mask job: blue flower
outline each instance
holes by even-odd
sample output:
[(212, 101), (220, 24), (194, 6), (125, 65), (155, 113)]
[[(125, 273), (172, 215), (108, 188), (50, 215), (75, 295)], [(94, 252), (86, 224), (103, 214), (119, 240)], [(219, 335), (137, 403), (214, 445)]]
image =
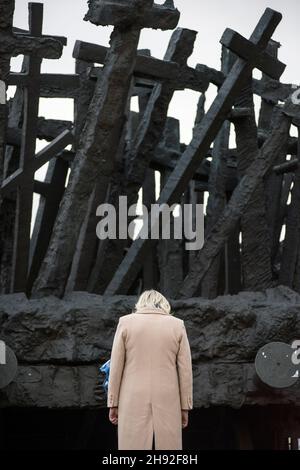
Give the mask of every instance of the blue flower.
[(106, 393), (107, 393), (108, 389), (109, 373), (110, 371), (110, 359), (104, 363), (100, 368), (99, 366), (99, 371), (104, 374), (105, 374), (105, 378), (103, 383), (102, 384), (103, 387)]

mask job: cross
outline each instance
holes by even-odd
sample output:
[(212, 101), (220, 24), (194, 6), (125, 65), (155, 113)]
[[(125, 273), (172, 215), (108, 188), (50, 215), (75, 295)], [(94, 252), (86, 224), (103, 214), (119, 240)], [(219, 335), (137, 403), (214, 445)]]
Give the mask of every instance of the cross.
[(24, 180), (33, 179), (34, 177), (34, 173), (44, 165), (54, 156), (60, 153), (64, 148), (70, 144), (72, 144), (74, 139), (73, 132), (68, 129), (64, 130), (46, 146), (42, 150), (37, 153), (31, 161), (29, 161), (25, 168), (21, 168), (17, 170), (12, 174), (6, 178), (3, 182), (1, 189), (2, 194), (5, 195), (18, 188), (16, 187), (21, 186)]
[[(9, 21), (1, 31), (1, 50), (6, 55), (7, 67), (4, 81), (7, 81), (9, 69), (9, 59), (11, 55), (23, 54), (28, 55), (27, 70), (27, 82), (24, 94), (24, 121), (22, 131), (22, 141), (20, 151), (20, 172), (25, 175), (21, 182), (17, 180), (15, 187), (17, 191), (15, 227), (12, 268), (11, 291), (25, 291), (28, 265), (33, 188), (33, 175), (27, 170), (34, 164), (39, 100), (39, 77), (42, 58), (60, 58), (63, 45), (55, 39), (47, 37), (42, 37), (43, 4), (29, 4), (29, 33), (24, 35), (18, 33), (13, 35), (11, 24), (13, 12), (13, 2), (9, 2)], [(2, 13), (8, 13), (5, 9)]]
[[(72, 159), (63, 158), (67, 152), (57, 153), (57, 157), (50, 161), (44, 183), (35, 182), (35, 187), (41, 195), (40, 201), (34, 226), (32, 237), (30, 255), (30, 271), (28, 275), (27, 286), (27, 291), (30, 292), (33, 284), (37, 276), (43, 259), (46, 253), (59, 207), (65, 188), (65, 183), (69, 168), (72, 164)], [(86, 62), (78, 61), (76, 63), (75, 75), (60, 76), (61, 80), (52, 87), (50, 79), (44, 91), (50, 96), (54, 93), (58, 93), (63, 97), (70, 97), (69, 93), (72, 92), (71, 96), (74, 100), (74, 129), (71, 135), (72, 150), (70, 154), (74, 155), (83, 126), (88, 107), (93, 95), (94, 87), (93, 82), (89, 79), (87, 71), (93, 65)], [(50, 76), (44, 74), (44, 85)], [(66, 139), (69, 134), (65, 132)]]
[(174, 28), (179, 20), (179, 13), (167, 3), (167, 6), (153, 6), (153, 0), (140, 0), (121, 2), (101, 0), (91, 0), (89, 4), (89, 10), (85, 18), (96, 24), (114, 25), (114, 29), (111, 38), (111, 45), (102, 74), (97, 81), (94, 94), (87, 115), (86, 121), (73, 163), (69, 183), (62, 200), (48, 249), (38, 276), (34, 285), (32, 294), (38, 296), (51, 292), (58, 295), (62, 294), (70, 269), (77, 239), (87, 206), (98, 177), (102, 175), (104, 183), (107, 188), (115, 165), (115, 157), (119, 139), (122, 134), (124, 122), (124, 116), (131, 87), (132, 79), (140, 33), (143, 27), (150, 27), (168, 29), (171, 23)]
[[(30, 243), (29, 264), (29, 269), (27, 281), (27, 287), (29, 291), (38, 269), (46, 251), (61, 198), (64, 190), (70, 159), (66, 159), (62, 150), (69, 144), (73, 143), (74, 139), (73, 135), (70, 131), (73, 127), (73, 122), (47, 119), (38, 116), (37, 127), (37, 137), (52, 142), (42, 149), (28, 165), (24, 171), (17, 166), (11, 168), (2, 186), (2, 193), (5, 197), (3, 203), (8, 208), (4, 212), (6, 231), (6, 235), (3, 242), (2, 261), (2, 270), (4, 274), (1, 282), (2, 289), (7, 289), (11, 267), (11, 249), (10, 244), (13, 239), (13, 226), (8, 220), (15, 217), (15, 210), (13, 198), (18, 184), (22, 184), (24, 178), (34, 178), (34, 172), (51, 159), (44, 182), (34, 180), (34, 192), (40, 194), (40, 198)], [(9, 119), (7, 133), (7, 143), (15, 146), (9, 147), (6, 153), (6, 160), (9, 160), (8, 152), (12, 152), (19, 159), (19, 150), (22, 140), (22, 130), (18, 128), (22, 122), (24, 102), (23, 97), (23, 90), (28, 84), (31, 78), (28, 74), (28, 57), (25, 57), (21, 73), (9, 73), (8, 84), (17, 86), (17, 91), (13, 99)], [(47, 97), (72, 98), (76, 100), (79, 93), (80, 85), (79, 75), (40, 74), (40, 96)], [(59, 40), (62, 44), (66, 44), (66, 38), (53, 36), (53, 38)], [(29, 35), (29, 31), (19, 30), (15, 32)]]
[[(171, 174), (161, 193), (158, 204), (172, 204), (177, 202), (187, 186), (189, 181), (209, 149), (211, 143), (215, 138), (228, 114), (241, 87), (252, 69), (257, 66), (264, 71), (264, 66), (266, 62), (266, 70), (277, 78), (283, 70), (283, 65), (275, 59), (265, 55), (264, 50), (282, 17), (280, 13), (267, 8), (262, 16), (249, 41), (240, 41), (242, 58), (238, 58), (220, 89), (218, 94), (207, 113), (203, 118), (197, 132)], [(153, 242), (150, 237), (145, 239), (138, 238), (132, 244), (105, 292), (106, 295), (118, 294), (127, 292), (137, 275), (146, 252), (148, 244)], [(221, 41), (232, 48), (239, 56), (239, 48), (235, 41), (236, 36), (226, 30)], [(148, 237), (152, 228), (148, 226)], [(249, 53), (246, 49), (245, 44), (249, 45)], [(153, 223), (157, 224), (158, 220)]]
[[(79, 76), (75, 74), (64, 74), (40, 73), (40, 96), (50, 98), (74, 98), (79, 88)], [(27, 78), (24, 74), (12, 72), (8, 78), (8, 85), (15, 86), (25, 86), (27, 82)]]
[(166, 0), (165, 5), (156, 5), (153, 1), (145, 0), (90, 0), (89, 5), (89, 10), (84, 19), (96, 25), (101, 26), (113, 25), (118, 28), (125, 27), (132, 25), (136, 26), (141, 29), (148, 28), (166, 30), (174, 29), (178, 23), (180, 14), (178, 10), (174, 8), (173, 0)]
[[(134, 177), (135, 185), (131, 187), (129, 192), (121, 188), (122, 179), (118, 188), (116, 183), (111, 190), (114, 194), (121, 191), (124, 196), (124, 190), (129, 199), (137, 200), (139, 188), (142, 184), (150, 159), (155, 159), (154, 149), (159, 141), (164, 125), (170, 100), (175, 90), (185, 88), (191, 88), (202, 92), (208, 87), (208, 79), (203, 73), (191, 68), (186, 65), (186, 61), (192, 51), (195, 36), (195, 32), (178, 28), (173, 34), (169, 44), (168, 50), (163, 61), (151, 57), (140, 50), (137, 60), (135, 71), (135, 76), (139, 66), (142, 71), (141, 64), (144, 59), (151, 59), (144, 68), (151, 71), (153, 77), (154, 70), (160, 82), (159, 84), (152, 83), (150, 90), (150, 108), (145, 107), (147, 118), (143, 119), (143, 125), (139, 130), (139, 135), (135, 138), (138, 143), (132, 154), (128, 151), (125, 160), (130, 158), (130, 171), (135, 173)], [(99, 191), (97, 191), (94, 200), (90, 207), (90, 221), (81, 228), (86, 232), (80, 236), (84, 240), (77, 244), (74, 260), (82, 260), (80, 264), (73, 261), (71, 274), (68, 281), (67, 289), (71, 288), (75, 276), (85, 280), (88, 276), (87, 264), (91, 267), (90, 257), (94, 264), (88, 286), (89, 291), (95, 288), (96, 292), (101, 292), (109, 280), (108, 273), (112, 275), (123, 255), (124, 241), (118, 240), (113, 244), (100, 241), (96, 261), (92, 253), (88, 254), (87, 247), (94, 246), (96, 220), (95, 216), (96, 208), (100, 203)], [(101, 62), (107, 53), (107, 49), (91, 44), (77, 42), (74, 48), (73, 56)], [(161, 162), (166, 168), (165, 161), (168, 150), (164, 149)], [(105, 253), (109, 253), (109, 260), (104, 254), (104, 245), (106, 245)], [(102, 187), (101, 176), (97, 186)], [(167, 74), (169, 63), (172, 67)], [(164, 72), (159, 74), (160, 67)], [(178, 151), (177, 158), (181, 155)]]
[[(221, 87), (226, 78), (226, 74), (222, 72), (202, 64), (198, 64), (195, 69), (186, 65), (179, 67), (176, 63), (155, 58), (151, 56), (146, 56), (142, 53), (138, 53), (134, 71), (135, 76), (139, 78), (144, 77), (158, 81), (176, 78), (178, 89), (190, 88), (196, 91), (202, 91), (199, 88), (199, 80), (201, 87), (201, 82), (209, 81), (217, 87)], [(294, 85), (281, 83), (277, 80), (270, 78), (267, 84), (264, 80), (253, 79), (253, 92), (264, 99), (276, 102), (279, 100), (284, 101), (291, 93)], [(106, 47), (82, 41), (76, 41), (73, 52), (74, 58), (88, 61), (99, 64), (103, 64), (105, 60), (108, 50)], [(230, 47), (234, 48), (233, 42)], [(227, 42), (231, 38), (227, 38)]]
[[(68, 161), (70, 165), (74, 157), (74, 152), (61, 152), (67, 145), (73, 143), (73, 133), (65, 131), (73, 128), (73, 122), (57, 120), (51, 120), (38, 117), (37, 137), (52, 142), (35, 155), (33, 168), (27, 168), (27, 174), (37, 170), (48, 161), (53, 158), (55, 159), (49, 165), (44, 183), (34, 180), (34, 192), (39, 193), (41, 196), (30, 245), (30, 271), (28, 275), (27, 288), (29, 292), (40, 267), (41, 262), (47, 249), (60, 202), (61, 197), (65, 188), (65, 180), (67, 175)], [(95, 82), (91, 76), (92, 64), (77, 59), (76, 74), (40, 74), (40, 96), (50, 98), (74, 98), (75, 109), (74, 130), (76, 135), (80, 135), (88, 108), (95, 86)], [(9, 177), (3, 182), (2, 194), (10, 198), (17, 184), (24, 177), (23, 170), (16, 168), (9, 172)], [(22, 139), (20, 130), (14, 116), (12, 114), (10, 126), (7, 130), (7, 143), (19, 147)], [(26, 65), (21, 73), (9, 73), (8, 84), (17, 86), (18, 90), (26, 86), (30, 78), (26, 72)], [(7, 273), (11, 266), (10, 253), (12, 249), (3, 247), (8, 256), (2, 256), (2, 261), (8, 266), (1, 271)], [(23, 99), (15, 97), (13, 101), (14, 105), (21, 106), (21, 116), (23, 107)], [(134, 88), (134, 93), (143, 93), (143, 89), (139, 86)], [(66, 43), (66, 38), (53, 36), (64, 44)], [(21, 33), (29, 35), (29, 31), (17, 30)], [(15, 211), (11, 207), (9, 211), (14, 216)], [(7, 231), (4, 243), (8, 243)], [(3, 279), (2, 288), (8, 282)], [(90, 89), (88, 98), (85, 90)], [(9, 199), (7, 198), (3, 201), (8, 204)], [(5, 217), (11, 217), (7, 211)], [(9, 240), (14, 238), (11, 233)], [(16, 151), (11, 146), (9, 150)], [(17, 112), (15, 108), (13, 114)]]
[[(30, 271), (28, 277), (27, 288), (30, 293), (33, 284), (37, 276), (43, 259), (46, 253), (59, 207), (65, 188), (65, 182), (68, 170), (72, 164), (73, 158), (62, 158), (67, 152), (63, 152), (50, 162), (47, 172), (44, 184), (40, 187), (41, 198), (33, 231), (32, 239)], [(74, 136), (71, 154), (73, 157), (77, 147), (80, 135), (82, 131), (89, 104), (92, 98), (94, 90), (94, 83), (89, 78), (88, 70), (94, 64), (77, 60), (76, 63), (75, 75), (60, 76), (61, 80), (56, 81), (53, 88), (49, 75), (42, 76), (42, 84), (44, 79), (44, 84), (48, 83), (44, 90), (50, 97), (54, 93), (59, 93), (62, 97), (71, 96), (74, 100)]]
[[(15, 36), (20, 37), (21, 39), (25, 37), (25, 38), (30, 37), (31, 34), (29, 30), (25, 30), (17, 27), (13, 27), (12, 30)], [(63, 46), (67, 45), (67, 38), (63, 36), (51, 35), (52, 36), (49, 35), (41, 34), (40, 38), (51, 39), (57, 40), (60, 44), (65, 45)]]
[[(156, 267), (155, 261), (157, 260), (159, 276), (159, 291), (169, 298), (173, 298), (181, 286), (183, 278), (183, 258), (185, 254), (182, 240), (174, 238), (173, 234), (174, 228), (174, 216), (170, 216), (170, 240), (158, 240), (157, 246), (153, 246), (146, 259), (150, 258), (148, 265), (148, 269), (151, 273)], [(164, 135), (162, 141), (162, 148), (172, 148), (177, 151), (180, 159), (180, 122), (172, 118), (168, 118), (165, 128)], [(160, 174), (160, 187), (163, 187), (169, 176), (171, 170), (165, 169)], [(142, 289), (152, 288), (153, 282), (147, 287), (143, 281)], [(187, 192), (181, 197), (181, 202), (184, 203), (187, 197)], [(143, 264), (144, 278), (146, 273), (145, 264)], [(155, 197), (151, 199), (151, 203), (155, 203)], [(143, 188), (143, 204), (144, 202), (144, 186)], [(150, 205), (148, 211), (152, 210)]]
[[(20, 151), (22, 136), (23, 109), (24, 105), (24, 96), (23, 89), (17, 88), (13, 99), (9, 100), (8, 105), (8, 113), (6, 139), (7, 146), (6, 147), (3, 174), (3, 178), (15, 171), (19, 167)], [(6, 293), (10, 291), (10, 285), (12, 262), (14, 225), (16, 209), (16, 194), (14, 193), (8, 197), (4, 197), (0, 208), (2, 223), (6, 228), (0, 243), (1, 247), (1, 262), (0, 271), (1, 279), (0, 284), (2, 293)], [(24, 57), (21, 68), (21, 72), (25, 72), (27, 65), (27, 57)], [(11, 128), (13, 132), (11, 136), (10, 133)]]
[(7, 112), (6, 107), (6, 85), (10, 68), (10, 58), (12, 55), (25, 54), (28, 52), (47, 58), (59, 58), (61, 54), (61, 44), (57, 41), (45, 38), (38, 38), (28, 35), (24, 42), (20, 35), (13, 34), (12, 24), (13, 20), (14, 4), (14, 0), (5, 0), (0, 3), (0, 15), (1, 19), (0, 30), (0, 185), (3, 177), (3, 169), (5, 146), (5, 139)]
[[(78, 73), (72, 74), (42, 73), (40, 75), (40, 97), (51, 98), (65, 98), (76, 99), (80, 90), (80, 77)], [(10, 72), (7, 82), (7, 85), (12, 86), (25, 86), (27, 80), (26, 75), (20, 73)], [(90, 78), (92, 82), (98, 78), (101, 71), (91, 65), (86, 69), (86, 79)], [(146, 88), (143, 85), (146, 80), (137, 79), (136, 87), (135, 85), (133, 96), (145, 93)], [(192, 81), (199, 82), (200, 76), (198, 73)], [(80, 54), (79, 61), (86, 62), (86, 60), (82, 59)], [(197, 88), (198, 89), (200, 85), (196, 84)]]
[[(59, 206), (65, 188), (65, 184), (68, 168), (72, 164), (77, 143), (82, 131), (89, 104), (92, 98), (95, 86), (92, 74), (92, 64), (81, 60), (76, 61), (76, 75), (46, 74), (41, 74), (41, 96), (49, 97), (74, 98), (74, 131), (75, 137), (72, 151), (62, 152), (50, 162), (44, 182), (35, 181), (34, 190), (41, 195), (40, 201), (34, 226), (30, 250), (30, 270), (27, 283), (27, 290), (30, 291), (48, 247)], [(87, 280), (88, 276), (87, 270), (90, 262), (93, 262), (93, 245), (97, 240), (95, 229), (95, 222), (89, 218), (89, 224), (92, 228), (92, 234), (89, 230), (89, 236), (85, 236), (84, 244), (81, 251), (81, 260), (80, 269), (76, 274), (82, 279)], [(63, 121), (48, 120), (38, 130), (44, 138), (50, 134), (54, 139), (71, 125)], [(145, 93), (140, 87), (135, 87), (133, 94)], [(76, 265), (74, 256), (72, 267)], [(56, 155), (50, 152), (49, 157)], [(64, 137), (69, 138), (66, 132)], [(85, 228), (83, 223), (81, 231)]]
[[(149, 164), (153, 156), (154, 152), (163, 134), (167, 119), (167, 115), (170, 103), (174, 93), (177, 88), (177, 81), (168, 79), (162, 80), (154, 86), (143, 114), (131, 146), (126, 150), (124, 158), (125, 162), (128, 162), (126, 172), (125, 181), (122, 181), (117, 191), (119, 195), (127, 196), (128, 206), (137, 203), (139, 190), (143, 184)], [(123, 256), (123, 252), (128, 240), (115, 240), (117, 241), (107, 242), (105, 254), (100, 240), (98, 253), (88, 285), (89, 290), (93, 290), (96, 286), (98, 292), (102, 291), (109, 281), (118, 265)], [(196, 36), (196, 32), (191, 30), (178, 28), (173, 33), (169, 43), (167, 51), (164, 58), (164, 62), (172, 61), (179, 68), (184, 68), (188, 59), (192, 52)], [(202, 92), (208, 88), (208, 80), (200, 86)], [(112, 244), (115, 246), (112, 252)], [(116, 190), (114, 187), (113, 191), (115, 194)], [(117, 207), (117, 218), (118, 216), (118, 205)], [(109, 254), (108, 258), (105, 255)]]
[[(212, 155), (208, 183), (208, 192), (209, 194), (206, 208), (205, 229), (205, 234), (209, 232), (210, 228), (216, 223), (222, 212), (226, 203), (227, 198), (226, 189), (226, 178), (230, 132), (230, 128), (231, 124), (228, 118), (223, 124), (213, 144)], [(229, 260), (224, 249), (215, 260), (210, 269), (206, 274), (201, 284), (201, 295), (206, 298), (213, 298), (217, 296), (220, 288), (220, 270), (226, 270)], [(221, 62), (221, 70), (226, 77), (235, 61), (235, 56), (226, 48), (222, 45)], [(228, 287), (232, 278), (225, 277)], [(231, 264), (235, 257), (231, 255), (230, 260)], [(196, 252), (191, 252), (195, 258)], [(224, 264), (221, 263), (224, 258)]]
[[(73, 122), (71, 121), (55, 119), (47, 119), (43, 117), (39, 116), (38, 121), (37, 134), (37, 138), (41, 140), (51, 141), (59, 136), (63, 131), (68, 130), (72, 130), (73, 126)], [(6, 140), (6, 144), (10, 146), (20, 147), (22, 139), (22, 132), (19, 127), (11, 126), (11, 128), (8, 122)]]
[[(265, 190), (264, 181), (258, 184), (255, 192), (251, 198), (247, 207), (247, 211), (242, 215), (240, 222), (240, 228), (242, 235), (241, 247), (242, 247), (240, 258), (242, 272), (243, 288), (250, 291), (263, 290), (272, 287), (273, 283), (272, 278), (269, 228), (267, 223), (265, 202)], [(250, 73), (247, 81), (240, 94), (235, 102), (235, 109), (242, 107), (247, 107), (250, 112), (248, 116), (234, 120), (237, 149), (237, 175), (240, 180), (248, 168), (256, 158), (259, 152), (258, 141), (258, 132), (256, 123), (252, 89), (252, 77)]]
[[(174, 60), (163, 60), (140, 53), (138, 53), (134, 69), (134, 75), (139, 78), (144, 77), (157, 81), (168, 81), (176, 82), (176, 89), (181, 90), (187, 88), (195, 91), (202, 92), (210, 81), (215, 84), (218, 84), (217, 72), (205, 66), (199, 65), (195, 68), (189, 67), (186, 63), (180, 64)], [(106, 47), (81, 41), (76, 41), (73, 52), (73, 57), (77, 59), (86, 60), (100, 64), (104, 63), (108, 50)]]
[(294, 104), (291, 96), (282, 107), (277, 107), (274, 115), (270, 134), (255, 159), (247, 169), (244, 175), (218, 221), (213, 228), (208, 237), (202, 250), (198, 252), (195, 262), (185, 279), (177, 297), (186, 298), (195, 296), (200, 283), (207, 270), (241, 217), (263, 178), (273, 165), (280, 154), (287, 154), (289, 131), (292, 122), (299, 119), (300, 115), (300, 108), (299, 104)]
[(298, 125), (297, 129), (298, 133), (298, 151), (297, 153), (298, 159), (291, 160), (279, 165), (273, 170), (280, 172), (283, 166), (290, 171), (292, 166), (294, 167), (293, 184), (291, 195), (291, 202), (286, 215), (286, 235), (283, 243), (282, 260), (279, 276), (280, 285), (286, 285), (299, 292), (299, 280), (298, 269), (300, 256), (299, 251), (300, 211), (299, 213), (300, 203), (300, 168), (299, 164), (300, 152), (300, 129)]
[[(20, 148), (22, 141), (22, 129), (24, 102), (24, 87), (17, 87), (14, 97), (9, 101), (9, 110), (7, 136), (7, 144), (5, 160), (4, 176), (22, 173), (19, 169)], [(12, 263), (14, 223), (16, 210), (16, 191), (4, 191), (1, 193), (5, 196), (2, 202), (1, 211), (1, 215), (5, 231), (4, 237), (1, 242), (2, 251), (1, 262), (1, 288), (2, 292), (9, 292)], [(52, 140), (59, 136), (63, 130), (70, 127), (70, 123), (65, 121), (46, 120), (39, 116), (38, 121), (37, 137), (48, 140)], [(28, 57), (24, 57), (21, 74), (28, 79), (27, 71)], [(46, 153), (44, 148), (38, 155), (40, 157), (49, 154), (49, 145)], [(54, 199), (60, 192), (56, 180), (56, 185), (53, 197)], [(49, 227), (49, 216), (46, 221), (43, 221), (42, 229)], [(22, 178), (13, 178), (10, 183), (15, 183)], [(36, 158), (33, 163), (39, 162), (42, 165), (40, 158)], [(37, 192), (37, 183), (35, 180), (34, 185), (34, 191)], [(43, 244), (47, 238), (42, 232)], [(30, 251), (32, 248), (32, 239), (30, 245)], [(51, 206), (53, 209), (54, 205), (52, 200)], [(60, 162), (60, 166), (66, 162)], [(65, 185), (63, 181), (63, 190)], [(40, 203), (43, 202), (41, 197)]]

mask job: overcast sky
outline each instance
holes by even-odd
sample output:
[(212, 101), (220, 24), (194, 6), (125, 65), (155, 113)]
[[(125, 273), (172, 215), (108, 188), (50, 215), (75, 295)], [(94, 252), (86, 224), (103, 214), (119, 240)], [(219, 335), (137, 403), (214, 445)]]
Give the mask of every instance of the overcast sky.
[[(281, 81), (291, 83), (300, 84), (299, 54), (300, 34), (299, 22), (300, 14), (300, 0), (294, 0), (206, 0), (175, 0), (174, 3), (181, 13), (179, 26), (195, 30), (198, 32), (193, 54), (187, 63), (191, 66), (201, 63), (219, 69), (221, 48), (219, 41), (226, 27), (231, 28), (248, 38), (251, 34), (266, 7), (272, 8), (282, 13), (283, 18), (272, 38), (281, 43), (279, 57), (287, 66)], [(62, 58), (58, 60), (43, 60), (42, 72), (57, 73), (74, 73), (74, 61), (72, 54), (74, 44), (77, 39), (108, 46), (109, 38), (112, 28), (97, 26), (83, 20), (88, 8), (86, 0), (40, 0), (44, 5), (44, 34), (61, 35), (68, 37), (68, 43), (64, 50)], [(192, 131), (199, 94), (191, 91), (177, 91), (170, 105), (169, 115), (180, 119), (181, 142), (189, 143), (192, 135)], [(142, 31), (139, 47), (151, 49), (152, 56), (163, 58), (172, 31), (162, 32), (147, 29)], [(73, 116), (73, 100), (41, 99), (39, 114), (48, 118), (67, 119), (71, 120)], [(23, 28), (28, 29), (28, 0), (15, 0), (16, 4), (14, 20), (14, 25)], [(210, 86), (206, 106), (208, 107), (214, 98), (216, 90), (214, 86)], [(20, 66), (21, 58), (17, 58), (12, 60), (12, 69), (17, 71)], [(44, 179), (45, 166), (35, 174), (37, 179)], [(37, 150), (44, 146), (46, 142), (38, 142)], [(260, 105), (259, 100), (255, 98), (256, 106)], [(258, 71), (254, 71), (254, 76), (260, 76)], [(37, 196), (35, 196), (34, 208), (37, 203)], [(165, 3), (161, 0), (155, 3)], [(13, 90), (9, 90), (10, 97)]]

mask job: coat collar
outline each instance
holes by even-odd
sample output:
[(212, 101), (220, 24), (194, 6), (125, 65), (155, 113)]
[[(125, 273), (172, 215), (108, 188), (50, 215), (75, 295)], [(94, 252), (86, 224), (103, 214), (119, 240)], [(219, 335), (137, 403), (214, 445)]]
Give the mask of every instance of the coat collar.
[(169, 315), (168, 313), (163, 310), (159, 308), (155, 308), (143, 307), (144, 308), (140, 308), (134, 312), (132, 313), (155, 313), (160, 314)]

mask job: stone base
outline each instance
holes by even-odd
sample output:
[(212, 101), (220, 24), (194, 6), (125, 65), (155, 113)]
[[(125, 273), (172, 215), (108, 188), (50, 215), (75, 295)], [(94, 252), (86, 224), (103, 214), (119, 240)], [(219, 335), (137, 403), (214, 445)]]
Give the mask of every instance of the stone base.
[[(98, 402), (95, 398), (94, 389), (102, 378), (98, 373), (98, 366), (109, 359), (114, 334), (119, 316), (130, 313), (137, 299), (132, 296), (117, 296), (109, 297), (80, 292), (75, 292), (62, 299), (55, 297), (28, 300), (24, 294), (15, 294), (0, 296), (0, 338), (14, 350), (18, 360), (18, 372), (13, 382), (0, 391), (0, 407), (15, 406), (33, 406), (55, 408), (90, 408), (106, 406), (106, 398), (103, 391)], [(259, 348), (272, 341), (281, 341), (289, 344), (296, 339), (300, 339), (300, 296), (289, 288), (281, 286), (264, 292), (243, 292), (237, 295), (219, 297), (213, 300), (199, 298), (171, 301), (173, 314), (185, 321), (192, 352), (194, 379), (194, 408), (222, 405), (238, 408), (244, 405), (300, 404), (300, 380), (293, 386), (282, 390), (266, 388), (255, 375), (254, 360)]]

